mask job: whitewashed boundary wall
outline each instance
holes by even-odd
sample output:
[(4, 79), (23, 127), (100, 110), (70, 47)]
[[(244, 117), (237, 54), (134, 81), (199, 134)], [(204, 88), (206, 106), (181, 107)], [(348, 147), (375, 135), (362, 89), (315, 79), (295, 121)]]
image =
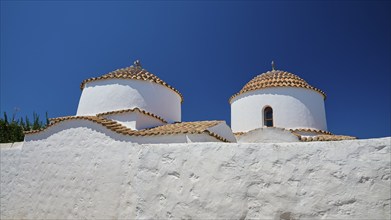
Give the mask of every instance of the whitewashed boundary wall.
[(330, 142), (245, 144), (209, 143), (177, 144), (150, 144), (146, 145), (130, 144), (123, 140), (115, 140), (100, 133), (96, 132), (68, 139), (64, 142), (54, 142), (49, 138), (39, 141), (28, 141), (22, 145), (1, 145), (1, 219), (117, 219), (121, 218), (160, 219), (180, 218), (215, 219), (221, 218), (238, 219), (260, 218), (265, 219), (390, 219), (390, 146), (391, 138)]

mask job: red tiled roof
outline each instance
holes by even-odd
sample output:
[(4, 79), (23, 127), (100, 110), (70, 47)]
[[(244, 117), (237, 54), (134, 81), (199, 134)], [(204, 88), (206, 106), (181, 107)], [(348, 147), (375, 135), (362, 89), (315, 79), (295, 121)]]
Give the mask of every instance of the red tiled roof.
[[(293, 134), (298, 137), (300, 141), (306, 142), (313, 141), (332, 141), (349, 140), (353, 140), (358, 138), (352, 136), (338, 135), (333, 134), (330, 132), (322, 130), (306, 128), (292, 129), (287, 129), (281, 128), (288, 131), (289, 131)], [(308, 132), (319, 133), (319, 135), (311, 136), (307, 136), (299, 134), (300, 130), (302, 132)], [(238, 137), (247, 133), (249, 132), (237, 132), (233, 134), (237, 137)]]
[(164, 86), (170, 89), (175, 92), (179, 95), (181, 99), (181, 104), (183, 101), (183, 97), (181, 93), (176, 89), (165, 82), (153, 74), (143, 69), (131, 66), (126, 68), (118, 69), (116, 70), (106, 74), (99, 77), (95, 77), (84, 80), (79, 87), (83, 90), (86, 83), (94, 81), (109, 79), (123, 79), (140, 80), (153, 82)]
[(158, 126), (153, 128), (140, 130), (133, 130), (127, 127), (126, 127), (115, 121), (101, 117), (95, 116), (66, 116), (68, 117), (63, 117), (51, 119), (51, 124), (47, 127), (43, 129), (30, 131), (25, 132), (26, 135), (38, 133), (43, 131), (64, 121), (73, 120), (87, 120), (101, 125), (105, 127), (110, 130), (120, 134), (132, 136), (156, 136), (163, 135), (186, 134), (200, 134), (205, 133), (221, 141), (225, 142), (229, 142), (228, 140), (219, 135), (208, 130), (208, 128), (212, 127), (222, 122), (223, 121), (207, 121), (187, 122), (183, 122)]
[(352, 140), (357, 139), (356, 137), (340, 135), (318, 135), (316, 136), (309, 137), (299, 136), (299, 138), (300, 140), (305, 142), (314, 141), (335, 141), (348, 140)]
[(229, 100), (230, 104), (233, 98), (241, 94), (251, 91), (253, 91), (265, 88), (276, 87), (296, 87), (309, 89), (313, 90), (322, 94), (325, 99), (327, 95), (322, 91), (310, 85), (304, 80), (299, 77), (298, 76), (288, 72), (277, 70), (273, 70), (259, 75), (255, 77), (251, 80), (237, 93), (232, 96)]
[(295, 129), (288, 129), (292, 132), (311, 132), (318, 133), (322, 134), (333, 135), (331, 132), (317, 129), (305, 128), (299, 128)]

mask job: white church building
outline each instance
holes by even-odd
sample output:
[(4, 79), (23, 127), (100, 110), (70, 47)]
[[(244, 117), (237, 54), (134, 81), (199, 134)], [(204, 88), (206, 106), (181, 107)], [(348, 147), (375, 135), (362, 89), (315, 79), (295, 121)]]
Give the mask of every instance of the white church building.
[(277, 140), (282, 141), (293, 141), (298, 139), (292, 135), (298, 136), (300, 141), (349, 139), (353, 137), (332, 135), (327, 129), (326, 114), (324, 101), (327, 95), (321, 90), (308, 84), (305, 80), (294, 74), (280, 70), (276, 70), (272, 61), (272, 70), (256, 76), (246, 84), (243, 87), (240, 91), (232, 96), (229, 100), (231, 107), (231, 129), (242, 142), (272, 142)]
[(42, 140), (54, 136), (58, 139), (74, 136), (85, 137), (94, 132), (106, 135), (112, 139), (141, 144), (160, 143), (220, 142), (284, 142), (307, 141), (324, 141), (354, 139), (354, 137), (334, 135), (327, 131), (326, 116), (324, 102), (326, 96), (324, 92), (312, 86), (296, 75), (283, 71), (273, 69), (257, 76), (251, 80), (236, 94), (229, 99), (231, 106), (231, 128), (223, 121), (209, 121), (181, 122), (181, 105), (183, 101), (183, 96), (179, 91), (162, 80), (155, 75), (142, 68), (139, 61), (135, 61), (133, 66), (116, 70), (101, 76), (87, 79), (81, 83), (81, 95), (76, 115), (51, 119), (51, 123), (45, 129), (26, 132), (25, 141)]
[(324, 102), (326, 96), (324, 92), (310, 85), (305, 81), (299, 77), (291, 73), (274, 69), (259, 75), (248, 82), (241, 90), (230, 98), (232, 116), (231, 120), (233, 132), (246, 132), (260, 127), (260, 123), (262, 127), (278, 127), (290, 129), (298, 129), (307, 128), (315, 130), (327, 130), (326, 116)]
[(390, 137), (364, 140), (348, 140), (355, 137), (334, 135), (328, 131), (324, 106), (325, 94), (296, 75), (283, 71), (272, 69), (257, 76), (244, 85), (237, 85), (237, 93), (230, 98), (232, 118), (231, 122), (232, 128), (223, 121), (205, 121), (183, 122), (181, 118), (181, 105), (184, 99), (180, 92), (153, 74), (142, 68), (138, 61), (133, 66), (121, 69), (96, 77), (84, 80), (81, 84), (81, 95), (75, 115), (51, 119), (51, 123), (44, 129), (27, 132), (24, 142), (0, 144), (0, 219), (286, 219), (390, 219)]

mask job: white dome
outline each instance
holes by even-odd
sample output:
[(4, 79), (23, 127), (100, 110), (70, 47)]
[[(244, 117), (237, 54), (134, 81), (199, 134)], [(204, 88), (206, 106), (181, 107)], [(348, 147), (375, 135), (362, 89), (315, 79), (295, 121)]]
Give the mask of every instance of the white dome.
[[(290, 129), (307, 128), (326, 131), (327, 127), (324, 103), (325, 94), (320, 90), (311, 86), (302, 79), (295, 75), (287, 72), (273, 70), (258, 76), (245, 85), (241, 91), (230, 98), (231, 108), (231, 125), (233, 132), (245, 132), (262, 127), (277, 127)], [(271, 112), (268, 117), (265, 114), (265, 109)]]
[(183, 100), (182, 95), (175, 89), (154, 75), (139, 67), (132, 67), (120, 69), (96, 78), (91, 78), (83, 81), (81, 85), (82, 93), (77, 112), (77, 116), (88, 115), (95, 115), (101, 113), (126, 109), (138, 108), (159, 116), (170, 123), (181, 121), (181, 103)]

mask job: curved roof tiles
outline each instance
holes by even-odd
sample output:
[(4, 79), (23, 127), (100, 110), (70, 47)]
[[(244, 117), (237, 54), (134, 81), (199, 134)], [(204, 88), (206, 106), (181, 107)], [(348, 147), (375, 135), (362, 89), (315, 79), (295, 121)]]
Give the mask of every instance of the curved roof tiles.
[[(344, 135), (337, 135), (333, 134), (330, 132), (322, 130), (306, 128), (290, 129), (281, 128), (279, 129), (290, 131), (293, 135), (297, 136), (299, 140), (303, 142), (318, 141), (333, 141), (352, 140), (357, 139), (356, 137)], [(314, 133), (317, 135), (312, 136), (308, 136), (300, 134), (300, 132), (305, 132)], [(238, 132), (233, 134), (237, 137), (247, 134), (249, 132)]]
[(97, 116), (65, 116), (67, 117), (62, 117), (51, 119), (51, 123), (45, 128), (39, 130), (35, 130), (23, 132), (27, 135), (39, 133), (48, 129), (64, 121), (75, 120), (84, 120), (91, 121), (105, 127), (110, 130), (119, 134), (131, 136), (159, 136), (181, 134), (200, 134), (204, 133), (209, 135), (221, 141), (226, 142), (230, 142), (222, 136), (208, 130), (209, 128), (218, 125), (224, 121), (206, 121), (186, 122), (182, 122), (170, 124), (159, 126), (152, 128), (140, 130), (133, 130), (113, 120), (112, 120)]
[(138, 112), (145, 115), (152, 117), (159, 120), (164, 123), (169, 123), (161, 117), (154, 114), (146, 111), (139, 108), (132, 108), (130, 109), (117, 110), (113, 111), (107, 112), (97, 114), (96, 116), (100, 117), (104, 117), (110, 115), (125, 113), (134, 112)]
[(183, 101), (183, 96), (179, 91), (162, 80), (160, 78), (144, 69), (143, 69), (139, 66), (132, 66), (124, 68), (115, 70), (104, 75), (97, 77), (90, 78), (82, 81), (80, 87), (83, 91), (86, 83), (94, 81), (110, 79), (124, 79), (139, 80), (148, 81), (162, 85), (170, 89), (179, 95), (181, 99), (181, 104)]
[(320, 93), (326, 98), (326, 94), (321, 90), (310, 85), (304, 80), (296, 75), (291, 73), (279, 70), (273, 70), (259, 75), (255, 77), (251, 80), (237, 93), (232, 96), (229, 100), (230, 104), (233, 98), (244, 93), (261, 89), (265, 88), (276, 87), (296, 87), (310, 89)]
[(319, 136), (308, 137), (300, 136), (299, 139), (304, 142), (317, 141), (336, 141), (349, 140), (353, 140), (357, 139), (356, 137), (341, 135), (317, 135)]

